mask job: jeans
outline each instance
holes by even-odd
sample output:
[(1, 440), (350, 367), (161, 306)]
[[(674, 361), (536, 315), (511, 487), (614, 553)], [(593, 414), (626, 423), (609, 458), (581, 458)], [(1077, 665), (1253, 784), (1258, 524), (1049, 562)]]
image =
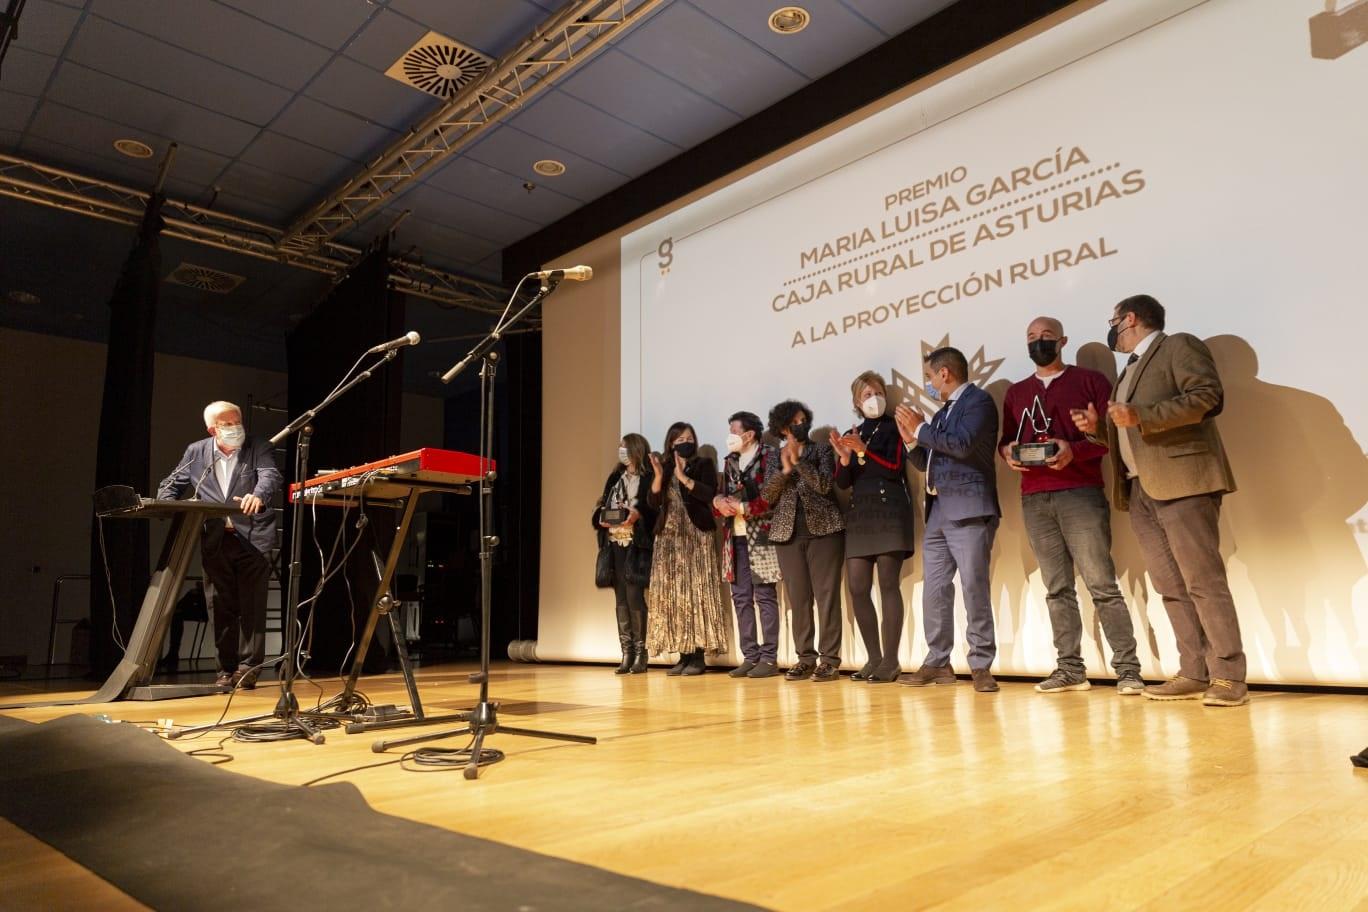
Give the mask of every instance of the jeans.
[(1102, 488), (1085, 487), (1022, 495), (1023, 517), (1031, 546), (1041, 570), (1060, 669), (1082, 676), (1086, 666), (1081, 656), (1082, 622), (1075, 585), (1075, 575), (1081, 576), (1091, 596), (1105, 636), (1112, 651), (1112, 665), (1118, 675), (1127, 671), (1140, 674), (1133, 624), (1117, 580), (1111, 553), (1110, 511)]

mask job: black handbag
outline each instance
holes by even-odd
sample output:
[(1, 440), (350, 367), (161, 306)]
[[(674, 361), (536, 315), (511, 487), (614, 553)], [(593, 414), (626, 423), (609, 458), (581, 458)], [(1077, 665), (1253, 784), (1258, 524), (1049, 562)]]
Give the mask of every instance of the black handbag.
[(615, 584), (615, 578), (612, 553), (610, 549), (617, 546), (613, 544), (604, 536), (599, 548), (596, 563), (596, 573), (595, 580), (597, 588), (613, 588)]

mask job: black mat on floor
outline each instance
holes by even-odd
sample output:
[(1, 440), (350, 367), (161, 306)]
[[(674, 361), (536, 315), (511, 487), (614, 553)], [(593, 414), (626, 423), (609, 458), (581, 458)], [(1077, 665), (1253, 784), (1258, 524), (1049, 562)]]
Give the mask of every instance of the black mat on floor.
[[(145, 904), (161, 909), (245, 910), (287, 908), (521, 910), (743, 910), (757, 907), (653, 883), (375, 812), (352, 784), (340, 783), (304, 788), (275, 784), (231, 772), (190, 757), (136, 726), (103, 723), (84, 716), (69, 716), (41, 724), (0, 724), (0, 814)], [(479, 788), (456, 773), (430, 775), (432, 789)]]

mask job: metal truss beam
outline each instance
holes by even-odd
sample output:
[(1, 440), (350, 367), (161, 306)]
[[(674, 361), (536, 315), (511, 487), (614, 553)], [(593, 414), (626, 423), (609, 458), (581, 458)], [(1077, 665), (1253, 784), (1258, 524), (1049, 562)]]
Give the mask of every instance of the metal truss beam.
[(319, 202), (287, 229), (281, 239), (282, 248), (304, 253), (322, 248), (341, 232), (354, 226), (420, 180), (453, 153), (469, 143), (649, 15), (664, 0), (578, 0), (557, 11), (525, 41), (495, 64), (483, 78), (467, 87), (341, 187)]
[[(360, 248), (329, 241), (312, 251), (293, 250), (281, 245), (281, 228), (168, 198), (161, 208), (165, 222), (164, 235), (227, 251), (342, 278), (363, 252)], [(150, 193), (0, 153), (0, 195), (133, 227), (140, 223), (150, 197)], [(509, 293), (503, 287), (435, 269), (409, 257), (391, 257), (391, 285), (400, 291), (447, 306), (486, 312), (502, 311)]]

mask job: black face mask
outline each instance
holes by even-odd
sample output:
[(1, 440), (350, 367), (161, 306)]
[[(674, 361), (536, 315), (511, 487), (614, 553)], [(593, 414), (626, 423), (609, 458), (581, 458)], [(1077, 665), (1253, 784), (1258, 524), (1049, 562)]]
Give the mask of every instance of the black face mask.
[(1110, 325), (1107, 335), (1106, 341), (1109, 349), (1115, 353), (1117, 350), (1118, 337), (1120, 331), (1117, 325)]
[(697, 444), (694, 442), (677, 442), (673, 448), (675, 453), (682, 458), (686, 460), (693, 458), (697, 450)]
[(1028, 353), (1031, 360), (1037, 365), (1043, 367), (1053, 363), (1058, 355), (1058, 341), (1053, 339), (1039, 339), (1028, 343)]
[(791, 424), (789, 429), (794, 439), (800, 443), (804, 443), (808, 442), (809, 436), (809, 428), (806, 422)]

